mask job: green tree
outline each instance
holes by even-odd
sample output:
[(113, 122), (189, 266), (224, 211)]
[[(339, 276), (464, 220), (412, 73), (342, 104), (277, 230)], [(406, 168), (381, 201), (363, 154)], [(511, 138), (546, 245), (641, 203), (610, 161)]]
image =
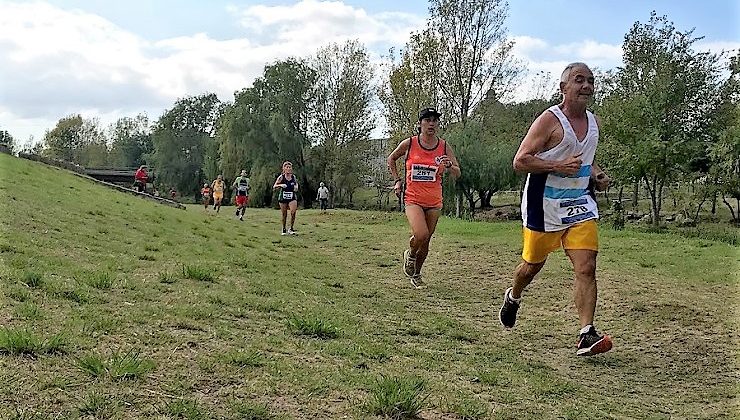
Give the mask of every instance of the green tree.
[(369, 174), (370, 169), (367, 164), (370, 148), (369, 136), (375, 125), (375, 121), (372, 117), (371, 105), (374, 97), (373, 72), (365, 47), (356, 41), (348, 41), (342, 45), (332, 44), (319, 50), (311, 65), (316, 73), (314, 116), (311, 122), (310, 129), (312, 136), (317, 140), (319, 153), (315, 155), (320, 161), (314, 163), (318, 165), (320, 178), (326, 180), (333, 193), (334, 202), (351, 202), (354, 190), (361, 185), (363, 177)]
[(14, 154), (18, 152), (18, 145), (16, 139), (6, 130), (0, 130), (0, 145), (5, 145), (10, 153)]
[(184, 196), (197, 194), (205, 177), (204, 170), (205, 154), (209, 142), (213, 142), (216, 128), (216, 124), (223, 111), (223, 105), (214, 93), (184, 98), (177, 101), (172, 109), (165, 112), (156, 123), (152, 136), (154, 151), (150, 159), (155, 169), (155, 183), (165, 187), (174, 187)]
[[(455, 150), (461, 167), (465, 168), (457, 183), (458, 190), (466, 199), (468, 212), (473, 215), (477, 206), (483, 208), (491, 206), (491, 198), (496, 192), (517, 189), (521, 183), (521, 177), (513, 170), (512, 161), (520, 143), (532, 122), (541, 112), (556, 101), (539, 99), (510, 104), (501, 103), (492, 96), (482, 102), (465, 125), (457, 124), (451, 126), (446, 135), (455, 145)], [(451, 193), (446, 193), (446, 204), (459, 206), (461, 203), (454, 201)]]
[(79, 152), (78, 163), (85, 167), (92, 168), (100, 168), (107, 167), (109, 162), (109, 153), (107, 137), (101, 127), (97, 118), (84, 119), (81, 131), (82, 145)]
[(114, 124), (109, 129), (111, 141), (110, 164), (118, 167), (137, 167), (145, 163), (144, 159), (146, 155), (152, 153), (153, 147), (148, 117), (144, 114), (140, 114), (135, 117), (127, 117), (121, 118)]
[(44, 147), (42, 152), (45, 156), (89, 167), (101, 167), (106, 165), (108, 161), (107, 139), (100, 127), (97, 119), (84, 119), (77, 114), (60, 119), (52, 130), (47, 130), (43, 140)]
[[(708, 147), (707, 155), (708, 159), (708, 169), (704, 184), (705, 188), (715, 194), (719, 194), (723, 202), (728, 208), (735, 223), (740, 222), (740, 51), (735, 56), (730, 58), (728, 69), (730, 74), (722, 85), (720, 96), (722, 104), (718, 107), (713, 132), (717, 133)], [(733, 198), (735, 202), (734, 208), (727, 198)]]
[(77, 114), (61, 118), (53, 129), (46, 131), (43, 141), (44, 147), (43, 152), (45, 156), (52, 158), (70, 162), (79, 163), (79, 152), (82, 148), (83, 142), (82, 130), (83, 122), (81, 115)]
[(387, 125), (386, 133), (391, 140), (389, 153), (403, 139), (415, 134), (418, 125), (417, 116), (420, 109), (429, 106), (436, 106), (440, 101), (440, 93), (438, 89), (441, 67), (439, 42), (432, 34), (430, 30), (412, 34), (409, 40), (401, 51), (397, 60), (392, 49), (388, 61), (384, 66), (383, 82), (378, 88), (378, 97), (383, 105), (383, 112)]
[(234, 104), (227, 108), (219, 124), (218, 137), (221, 166), (227, 177), (237, 173), (242, 169), (249, 169), (252, 188), (252, 202), (257, 205), (269, 205), (272, 200), (272, 186), (284, 160), (291, 160), (301, 183), (301, 196), (305, 205), (309, 206), (313, 196), (306, 191), (310, 183), (310, 166), (306, 158), (311, 142), (307, 133), (316, 74), (303, 60), (289, 59), (265, 67), (263, 76), (255, 80), (252, 87), (244, 89), (236, 94)]
[(604, 136), (601, 151), (608, 159), (602, 160), (614, 175), (621, 178), (636, 177), (643, 181), (651, 199), (652, 224), (659, 226), (664, 186), (687, 171), (686, 164), (703, 149), (702, 144), (710, 139), (712, 122), (716, 116), (714, 111), (719, 105), (719, 57), (715, 54), (694, 51), (692, 46), (699, 38), (693, 37), (693, 31), (681, 32), (665, 17), (659, 17), (653, 12), (648, 23), (636, 22), (626, 35), (623, 47), (623, 65), (615, 74), (614, 88), (603, 100), (601, 111)]
[(438, 80), (443, 102), (439, 108), (447, 110), (449, 122), (460, 122), (464, 124), (478, 103), (488, 96), (494, 96), (500, 100), (506, 99), (515, 86), (515, 82), (523, 69), (512, 56), (513, 41), (508, 39), (504, 24), (508, 13), (508, 4), (502, 0), (431, 0), (430, 9), (429, 27), (438, 41), (436, 45), (441, 46), (441, 72)]

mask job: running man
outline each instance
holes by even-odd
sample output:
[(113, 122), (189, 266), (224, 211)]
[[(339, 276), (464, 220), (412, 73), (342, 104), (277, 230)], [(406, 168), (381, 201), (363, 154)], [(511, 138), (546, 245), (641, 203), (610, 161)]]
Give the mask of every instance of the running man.
[(406, 215), (413, 234), (409, 240), (410, 248), (403, 252), (403, 271), (416, 289), (423, 285), (421, 270), (429, 251), (429, 244), (442, 210), (442, 177), (448, 170), (453, 177), (459, 177), (461, 173), (460, 167), (451, 146), (444, 140), (438, 137), (440, 112), (433, 108), (425, 108), (420, 111), (418, 118), (420, 125), (419, 135), (408, 138), (400, 142), (396, 149), (387, 158), (388, 169), (395, 180), (394, 189), (399, 196), (403, 189), (403, 182), (397, 172), (396, 161), (405, 155), (405, 191), (403, 195)]
[(246, 170), (241, 170), (240, 176), (237, 177), (231, 187), (236, 189), (236, 203), (237, 207), (236, 212), (236, 217), (237, 215), (242, 222), (243, 218), (249, 198), (250, 182), (249, 178), (246, 176), (247, 174)]
[[(282, 164), (282, 173), (277, 178), (272, 189), (279, 189), (278, 201), (281, 211), (281, 216), (282, 230), (281, 235), (292, 235), (296, 234), (294, 227), (297, 209), (297, 200), (296, 193), (299, 187), (293, 172), (292, 162), (287, 161)], [(287, 211), (290, 210), (291, 219), (290, 220), (290, 227), (286, 230)]]
[(202, 190), (201, 188), (202, 200), (204, 205), (204, 209), (207, 210), (210, 202), (211, 194), (211, 188), (208, 183), (204, 183)]
[(612, 347), (611, 337), (599, 335), (593, 325), (597, 298), (596, 261), (598, 246), (597, 220), (598, 212), (596, 202), (588, 193), (589, 180), (593, 180), (597, 190), (605, 190), (610, 180), (594, 161), (599, 135), (599, 120), (586, 108), (594, 92), (594, 75), (585, 63), (572, 63), (567, 66), (561, 76), (560, 89), (563, 96), (562, 102), (546, 110), (534, 121), (516, 153), (513, 164), (515, 170), (528, 173), (522, 204), (523, 232), (522, 262), (515, 268), (513, 286), (507, 289), (499, 313), (500, 323), (507, 328), (513, 328), (524, 290), (544, 265), (549, 253), (562, 246), (573, 265), (575, 276), (575, 302), (581, 326), (576, 352), (577, 356), (588, 356), (609, 351)]
[(225, 187), (225, 183), (223, 179), (223, 175), (219, 174), (217, 177), (217, 179), (212, 182), (211, 186), (213, 193), (213, 197), (214, 201), (213, 208), (218, 213), (222, 204), (224, 193)]
[(320, 202), (320, 208), (323, 213), (327, 210), (327, 206), (329, 195), (329, 189), (326, 187), (324, 182), (320, 182), (320, 186), (318, 190), (316, 199)]

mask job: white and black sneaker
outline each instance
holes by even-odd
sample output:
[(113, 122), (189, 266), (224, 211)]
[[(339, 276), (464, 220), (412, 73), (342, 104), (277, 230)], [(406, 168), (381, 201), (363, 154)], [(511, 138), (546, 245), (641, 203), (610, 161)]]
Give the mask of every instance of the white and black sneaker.
[(425, 284), (420, 273), (416, 273), (411, 276), (410, 277), (410, 281), (413, 287), (417, 289), (425, 287)]
[(413, 277), (416, 270), (415, 267), (415, 258), (411, 256), (411, 249), (406, 249), (403, 253), (402, 257), (403, 259), (403, 271), (406, 276), (410, 278)]
[(296, 235), (297, 233), (296, 231), (291, 228), (290, 228), (287, 230), (287, 234), (290, 235)]
[(504, 297), (504, 301), (499, 311), (499, 318), (500, 322), (504, 327), (509, 328), (513, 328), (515, 324), (517, 312), (521, 303), (521, 299), (515, 299), (511, 297), (512, 288), (508, 288), (505, 293)]

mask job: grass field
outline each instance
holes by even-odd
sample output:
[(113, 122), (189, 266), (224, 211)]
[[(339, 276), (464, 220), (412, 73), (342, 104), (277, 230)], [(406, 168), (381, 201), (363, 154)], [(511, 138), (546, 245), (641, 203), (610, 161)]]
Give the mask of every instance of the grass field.
[(555, 253), (526, 294), (516, 329), (505, 331), (496, 320), (500, 300), (520, 253), (519, 223), (488, 223), (441, 219), (425, 271), (428, 288), (415, 291), (401, 275), (400, 258), (409, 233), (403, 216), (393, 213), (340, 211), (321, 214), (314, 210), (298, 212), (297, 237), (280, 237), (278, 211), (249, 209), (241, 224), (227, 208), (217, 216), (197, 205), (181, 211), (109, 190), (59, 169), (0, 155), (0, 210), (3, 217), (0, 252), (0, 419), (83, 418), (294, 419), (376, 418), (471, 419), (738, 418), (740, 385), (738, 320), (740, 255), (737, 247), (704, 239), (602, 229), (597, 327), (613, 336), (614, 351), (592, 358), (575, 358), (577, 319), (571, 295), (573, 277), (563, 252)]

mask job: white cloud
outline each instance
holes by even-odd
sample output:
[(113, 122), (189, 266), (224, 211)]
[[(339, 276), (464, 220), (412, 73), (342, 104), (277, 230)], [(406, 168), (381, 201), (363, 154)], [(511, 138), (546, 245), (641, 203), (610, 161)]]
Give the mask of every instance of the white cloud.
[(621, 65), (622, 52), (621, 45), (606, 44), (587, 39), (582, 41), (564, 44), (552, 45), (545, 40), (528, 36), (514, 36), (515, 46), (513, 50), (513, 55), (524, 63), (528, 70), (523, 82), (515, 91), (513, 96), (515, 100), (523, 100), (531, 98), (535, 93), (539, 93), (539, 85), (543, 83), (543, 79), (550, 79), (549, 85), (554, 92), (562, 70), (571, 62), (585, 62), (592, 68), (597, 68), (605, 70)]
[[(286, 57), (308, 57), (327, 43), (356, 39), (367, 46), (374, 65), (388, 48), (404, 46), (411, 32), (424, 28), (426, 16), (394, 12), (371, 14), (364, 10), (338, 1), (303, 0), (291, 5), (274, 6), (256, 5), (240, 8), (232, 5), (228, 10), (235, 21), (242, 25), (244, 35), (231, 39), (215, 39), (205, 33), (158, 40), (149, 40), (130, 32), (99, 16), (81, 10), (63, 9), (44, 2), (0, 1), (0, 127), (24, 141), (31, 133), (38, 139), (62, 117), (76, 112), (86, 117), (98, 116), (105, 125), (120, 117), (145, 112), (154, 120), (178, 98), (213, 91), (223, 100), (231, 100), (233, 92), (248, 86), (262, 73), (264, 65)], [(527, 65), (530, 75), (515, 94), (515, 100), (531, 97), (531, 87), (537, 83), (540, 71), (550, 75), (555, 81), (567, 63), (580, 60), (600, 69), (613, 68), (621, 63), (621, 46), (585, 39), (581, 42), (553, 45), (545, 40), (529, 36), (517, 36), (513, 54)], [(696, 49), (713, 51), (739, 49), (740, 43), (734, 41), (700, 41)]]
[(409, 32), (424, 27), (425, 17), (397, 12), (388, 12), (370, 15), (363, 9), (353, 7), (337, 1), (304, 0), (289, 6), (270, 6), (258, 5), (235, 11), (239, 17), (242, 25), (247, 29), (265, 38), (267, 43), (291, 46), (299, 51), (314, 50), (330, 41), (339, 42), (355, 38), (367, 45), (386, 43), (402, 46), (408, 39)]
[(737, 54), (740, 50), (740, 41), (707, 41), (703, 40), (697, 42), (694, 46), (696, 50), (700, 51), (704, 51), (718, 53), (724, 51), (728, 52), (731, 54)]
[(98, 116), (104, 125), (122, 117), (147, 112), (154, 120), (178, 98), (213, 91), (223, 100), (231, 100), (234, 92), (250, 85), (268, 63), (291, 56), (306, 57), (330, 42), (360, 39), (371, 51), (405, 43), (410, 32), (424, 26), (424, 17), (398, 13), (384, 13), (373, 15), (340, 2), (307, 0), (288, 6), (252, 6), (244, 9), (230, 8), (232, 15), (244, 25), (247, 36), (234, 39), (219, 40), (202, 33), (181, 37), (151, 41), (123, 29), (102, 17), (79, 10), (66, 10), (41, 2), (0, 1), (0, 126), (22, 140), (33, 134), (38, 139), (62, 117), (72, 113), (81, 113), (86, 117)]

